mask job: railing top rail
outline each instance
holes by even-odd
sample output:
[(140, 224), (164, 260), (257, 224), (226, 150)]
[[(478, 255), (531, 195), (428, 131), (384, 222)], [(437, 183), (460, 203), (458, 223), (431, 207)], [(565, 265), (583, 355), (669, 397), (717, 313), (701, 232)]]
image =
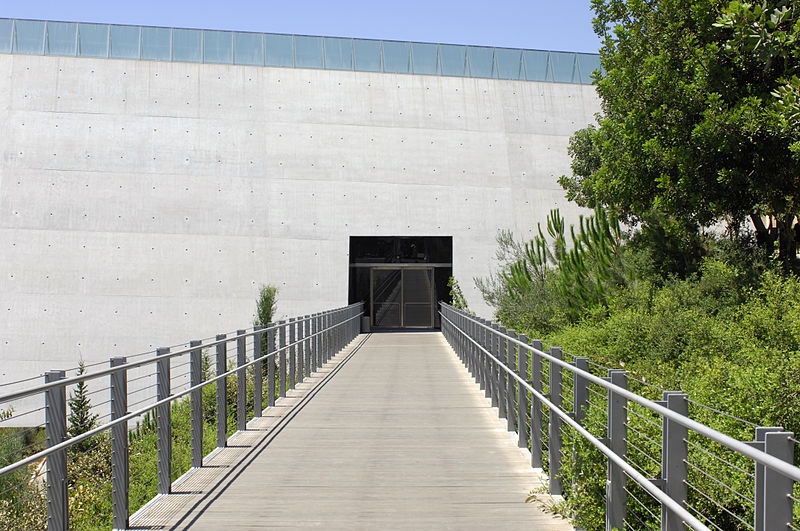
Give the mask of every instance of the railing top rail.
[[(614, 384), (604, 379), (557, 358), (530, 345), (488, 326), (480, 320), (443, 302), (441, 304), (462, 317), (519, 346), (537, 354), (552, 363), (567, 369), (585, 379), (647, 408), (701, 435), (749, 458), (795, 481), (800, 482), (800, 468), (796, 467), (728, 435), (673, 411), (655, 402)], [(532, 387), (513, 372), (506, 370), (515, 377), (530, 391)], [(487, 351), (478, 345), (481, 350), (490, 355)], [(458, 327), (448, 319), (454, 326)]]
[[(155, 402), (84, 433), (77, 435), (0, 469), (0, 477), (20, 468), (33, 463), (56, 452), (67, 448), (122, 423), (142, 415), (158, 406), (166, 404), (214, 382), (243, 370), (258, 362), (274, 356), (283, 350), (289, 348), (323, 332), (339, 327), (353, 320), (361, 317), (363, 311), (355, 315), (331, 326), (312, 335), (304, 337), (302, 341), (296, 341), (290, 345), (286, 345), (260, 357), (243, 364), (189, 388), (171, 395), (164, 399)], [(111, 370), (105, 371), (106, 374), (127, 368), (127, 365), (118, 365)], [(357, 303), (350, 306), (322, 313), (331, 313), (355, 307), (363, 303)], [(59, 386), (65, 386), (66, 378), (55, 382)], [(152, 361), (162, 361), (168, 356), (164, 355)], [(231, 339), (236, 339), (243, 336), (235, 336)]]
[[(172, 352), (137, 361), (127, 363), (122, 365), (72, 377), (9, 393), (0, 396), (0, 404), (34, 395), (64, 385), (72, 385), (83, 381), (87, 381), (102, 377), (124, 369), (131, 369), (154, 363), (158, 361), (187, 354), (199, 349), (212, 347), (244, 337), (248, 337), (260, 334), (286, 326), (291, 323), (287, 321), (273, 324), (272, 326), (259, 329), (254, 328), (244, 334), (239, 334), (202, 344), (185, 348)], [(328, 310), (292, 321), (291, 324), (295, 324), (356, 307), (364, 303), (358, 302), (344, 307)]]

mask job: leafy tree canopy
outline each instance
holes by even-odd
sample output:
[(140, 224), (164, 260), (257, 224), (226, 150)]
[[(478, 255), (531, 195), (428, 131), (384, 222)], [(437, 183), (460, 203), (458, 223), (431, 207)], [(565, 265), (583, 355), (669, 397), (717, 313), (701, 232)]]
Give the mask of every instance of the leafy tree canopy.
[(756, 4), (715, 0), (593, 0), (595, 32), (602, 38), (601, 59), (604, 73), (594, 73), (603, 108), (597, 124), (577, 132), (570, 141), (573, 176), (559, 180), (570, 198), (585, 206), (610, 205), (628, 220), (643, 221), (655, 211), (671, 216), (688, 228), (724, 221), (735, 227), (750, 217), (761, 245), (772, 246), (776, 240), (784, 262), (795, 261), (795, 221), (800, 210), (800, 20), (800, 7), (795, 1), (769, 0)]

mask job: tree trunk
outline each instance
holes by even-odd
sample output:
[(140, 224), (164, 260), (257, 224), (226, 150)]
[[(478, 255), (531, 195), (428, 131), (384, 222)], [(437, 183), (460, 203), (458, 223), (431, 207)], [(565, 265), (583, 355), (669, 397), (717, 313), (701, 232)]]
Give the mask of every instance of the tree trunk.
[(759, 213), (752, 213), (750, 216), (751, 220), (756, 231), (756, 242), (758, 246), (766, 250), (767, 254), (771, 254), (775, 240), (776, 239), (771, 226), (771, 221), (770, 223), (770, 227), (765, 226), (761, 216)]
[(781, 262), (787, 270), (794, 269), (797, 257), (797, 253), (796, 234), (794, 228), (795, 214), (787, 214), (780, 218), (776, 219), (779, 236), (779, 258)]

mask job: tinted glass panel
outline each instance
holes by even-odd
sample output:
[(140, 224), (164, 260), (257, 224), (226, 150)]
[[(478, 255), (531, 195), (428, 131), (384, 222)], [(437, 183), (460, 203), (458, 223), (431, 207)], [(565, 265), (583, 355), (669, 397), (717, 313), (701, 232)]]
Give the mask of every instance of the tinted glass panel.
[(353, 44), (355, 59), (355, 69), (360, 71), (381, 72), (381, 45), (380, 41), (368, 40), (354, 40)]
[(462, 76), (466, 75), (466, 46), (440, 45), (440, 51), (442, 74), (452, 76)]
[(47, 44), (46, 53), (56, 55), (76, 55), (76, 46), (77, 24), (73, 23), (51, 22), (47, 22)]
[(352, 49), (352, 39), (330, 38), (324, 38), (325, 60), (325, 68), (339, 70), (353, 70)]
[(550, 73), (549, 62), (548, 57), (550, 52), (542, 51), (534, 51), (526, 50), (523, 55), (526, 74), (526, 79), (532, 81), (551, 81), (552, 77)]
[(233, 62), (233, 48), (232, 33), (219, 31), (203, 31), (204, 37), (204, 62), (209, 63), (216, 63), (229, 64)]
[(296, 36), (294, 40), (295, 50), (295, 66), (302, 68), (322, 68), (323, 64), (322, 53), (322, 38), (318, 37)]
[(199, 30), (173, 29), (173, 54), (172, 56), (174, 61), (191, 62), (200, 62), (202, 59), (202, 32)]
[(413, 72), (419, 74), (435, 74), (439, 73), (438, 62), (438, 45), (434, 44), (424, 44), (414, 43), (412, 46), (412, 58)]
[(14, 23), (16, 27), (13, 45), (13, 51), (18, 53), (29, 54), (42, 54), (44, 49), (44, 37), (45, 23), (37, 21), (28, 21), (18, 20)]
[(264, 36), (265, 40), (266, 56), (266, 65), (271, 66), (293, 66), (292, 36), (288, 35), (268, 35)]
[(397, 269), (384, 270), (375, 268), (372, 272), (372, 296), (373, 326), (380, 327), (388, 327), (395, 328), (401, 326), (400, 311), (402, 283), (402, 275), (401, 270)]
[(450, 264), (452, 260), (452, 237), (376, 237), (350, 236), (349, 259), (351, 264), (402, 263), (445, 263)]
[(501, 79), (523, 79), (522, 58), (521, 50), (499, 49), (495, 49), (495, 54), (497, 66), (498, 77)]
[(575, 66), (576, 62), (574, 53), (560, 52), (550, 52), (550, 56), (554, 77), (554, 81), (558, 82), (571, 83), (577, 82), (577, 75)]
[(5, 53), (11, 51), (11, 41), (13, 24), (13, 20), (0, 20), (0, 51)]
[(489, 78), (496, 77), (494, 66), (494, 49), (483, 47), (468, 47), (470, 71), (471, 76), (476, 77)]
[(111, 26), (110, 51), (110, 56), (114, 58), (139, 58), (140, 31), (140, 27), (120, 26)]
[(411, 73), (410, 62), (410, 45), (407, 43), (391, 42), (382, 42), (383, 56), (383, 71), (394, 73)]
[(433, 326), (433, 270), (404, 269), (403, 274), (403, 327), (420, 327), (429, 328)]
[(108, 25), (92, 24), (87, 24), (81, 23), (79, 26), (79, 46), (78, 55), (88, 57), (108, 57)]
[(234, 33), (234, 40), (235, 63), (247, 65), (264, 65), (264, 59), (263, 38), (261, 34), (251, 33)]
[(142, 45), (141, 58), (151, 60), (170, 60), (171, 55), (170, 51), (171, 37), (171, 30), (167, 28), (162, 28), (142, 27), (141, 44)]
[(578, 54), (577, 56), (579, 71), (580, 69), (580, 82), (587, 84), (592, 84), (592, 72), (596, 70), (601, 70), (600, 56), (598, 55)]

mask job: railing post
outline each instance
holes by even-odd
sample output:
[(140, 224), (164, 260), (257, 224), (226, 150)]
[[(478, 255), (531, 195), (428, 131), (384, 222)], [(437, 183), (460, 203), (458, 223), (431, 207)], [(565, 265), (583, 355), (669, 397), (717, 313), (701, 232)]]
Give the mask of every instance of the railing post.
[[(492, 407), (497, 407), (499, 417), (501, 392), (499, 372), (499, 368), (497, 362), (493, 360), (489, 360), (489, 376), (491, 391), (491, 403)], [(492, 331), (487, 348), (487, 349), (493, 356), (498, 357), (499, 347), (502, 330), (496, 323), (492, 323), (491, 327)]]
[(321, 338), (322, 342), (323, 364), (327, 363), (329, 360), (329, 352), (330, 348), (329, 333), (328, 327), (330, 320), (330, 316), (329, 312), (325, 312), (322, 316), (322, 331)]
[[(626, 514), (627, 497), (626, 492), (626, 476), (620, 467), (609, 460), (607, 464), (606, 505), (606, 529), (623, 528)], [(608, 389), (608, 424), (607, 429), (610, 449), (620, 457), (626, 458), (627, 452), (627, 399)], [(627, 390), (627, 376), (625, 371), (612, 369), (608, 373), (610, 383)]]
[[(793, 481), (771, 468), (757, 465), (756, 488), (763, 492), (759, 499), (758, 492), (755, 515), (755, 529), (761, 529), (765, 531), (790, 528), (793, 517), (793, 502), (790, 497), (793, 491)], [(794, 458), (793, 433), (784, 431), (776, 431), (772, 428), (763, 428), (760, 433), (757, 427), (757, 439), (763, 439), (764, 452), (791, 464)], [(759, 474), (758, 466), (762, 469)]]
[[(665, 417), (662, 420), (662, 478), (664, 482), (664, 492), (681, 505), (686, 508), (688, 468), (687, 462), (688, 458), (688, 429), (682, 425)], [(688, 396), (682, 392), (672, 391), (664, 391), (663, 396), (663, 406), (683, 416), (688, 416)], [(662, 505), (661, 510), (661, 531), (683, 531), (685, 527), (681, 519), (668, 509)]]
[(342, 336), (342, 328), (341, 324), (343, 321), (342, 310), (340, 309), (335, 312), (335, 324), (337, 325), (334, 332), (335, 334), (335, 346), (334, 353), (337, 354), (339, 353), (343, 345)]
[(278, 344), (279, 352), (278, 356), (279, 360), (278, 368), (279, 388), (279, 397), (286, 397), (286, 380), (287, 376), (286, 361), (287, 354), (286, 351), (286, 328), (285, 321), (278, 321), (278, 330), (279, 342)]
[[(575, 421), (582, 425), (588, 408), (588, 380), (577, 372), (573, 374), (573, 409)], [(587, 357), (575, 357), (573, 361), (574, 365), (577, 369), (589, 372), (589, 363)]]
[(319, 320), (319, 313), (314, 313), (310, 322), (312, 338), (311, 343), (313, 366), (313, 371), (318, 371), (321, 365), (320, 361), (319, 344), (319, 336), (317, 335), (319, 328), (318, 324)]
[(305, 320), (301, 317), (296, 320), (297, 334), (297, 372), (296, 377), (297, 383), (303, 382), (305, 371), (305, 364), (304, 362), (306, 353), (305, 350)]
[[(549, 478), (549, 491), (551, 495), (562, 495), (561, 464), (561, 453), (562, 441), (561, 426), (562, 422), (559, 416), (551, 409), (548, 416), (549, 420), (548, 438)], [(562, 367), (550, 361), (549, 366), (549, 399), (556, 408), (561, 409), (562, 403)], [(562, 349), (558, 347), (551, 347), (549, 353), (553, 357), (562, 360)]]
[[(543, 465), (542, 460), (542, 402), (537, 396), (533, 395), (531, 403), (530, 420), (531, 450), (531, 467), (541, 469)], [(537, 392), (542, 393), (542, 357), (536, 352), (532, 352), (531, 361), (531, 385)], [(541, 340), (535, 340), (531, 343), (534, 350), (542, 351), (543, 345)]]
[[(238, 369), (236, 374), (237, 378), (237, 402), (236, 406), (237, 414), (237, 431), (245, 431), (247, 422), (246, 413), (247, 406), (246, 401), (246, 378), (247, 380), (246, 370), (242, 369)], [(246, 354), (246, 338), (244, 335), (247, 330), (237, 330), (237, 367), (241, 367), (247, 363)]]
[[(518, 447), (527, 449), (529, 441), (529, 423), (525, 422), (528, 411), (528, 391), (518, 381), (517, 386), (517, 412), (518, 422), (517, 426), (518, 436)], [(528, 350), (524, 348), (518, 348), (518, 361), (517, 365), (518, 371), (518, 376), (528, 382)], [(529, 344), (529, 338), (524, 334), (520, 334), (519, 339), (523, 344)]]
[[(47, 488), (48, 530), (66, 531), (69, 527), (69, 514), (67, 484), (66, 450), (61, 450), (47, 456)], [(62, 385), (49, 389), (45, 393), (45, 413), (46, 419), (45, 430), (47, 446), (51, 447), (62, 442), (67, 439), (66, 408), (66, 387)], [(45, 375), (45, 384), (65, 379), (66, 371), (47, 371)]]
[(277, 361), (274, 356), (275, 350), (275, 339), (276, 335), (274, 327), (275, 323), (267, 323), (267, 354), (268, 356), (266, 361), (267, 365), (267, 383), (268, 389), (267, 406), (272, 408), (275, 404), (276, 382), (276, 367)]
[[(471, 376), (474, 376), (474, 366), (475, 352), (476, 348), (473, 342), (469, 341), (468, 345), (467, 356), (467, 364), (466, 364)], [(474, 333), (475, 323), (468, 320), (466, 329), (468, 340), (474, 339)]]
[[(476, 367), (476, 375), (480, 390), (488, 391), (488, 387), (486, 383), (486, 371), (485, 369), (488, 359), (484, 352), (478, 348), (477, 351), (478, 357)], [(480, 323), (477, 327), (477, 340), (479, 347), (486, 348), (488, 338), (486, 329), (483, 325), (488, 325), (490, 322), (484, 319), (480, 319)]]
[(296, 325), (295, 318), (289, 318), (289, 336), (288, 340), (289, 348), (289, 382), (288, 386), (290, 390), (295, 388), (296, 369), (296, 360), (297, 348), (294, 344), (296, 340)]
[(257, 332), (253, 336), (253, 357), (258, 360), (253, 364), (254, 384), (254, 410), (253, 412), (254, 418), (262, 416), (263, 406), (262, 407), (263, 385), (263, 362), (261, 359), (263, 355), (262, 338), (264, 333), (259, 331), (263, 330), (263, 326), (255, 326), (253, 331)]
[[(127, 425), (126, 421), (111, 427), (111, 433), (112, 501), (112, 519), (113, 529), (121, 530), (129, 528), (129, 443)], [(111, 420), (113, 421), (122, 417), (127, 414), (127, 369), (120, 369), (110, 375)], [(115, 357), (110, 359), (110, 367), (124, 366), (127, 360), (123, 357)]]
[[(517, 423), (516, 415), (515, 400), (516, 387), (514, 378), (510, 372), (505, 372), (507, 393), (506, 394), (507, 427), (508, 431), (515, 431)], [(507, 342), (506, 363), (507, 369), (514, 370), (517, 360), (517, 344), (510, 340)], [(508, 331), (508, 335), (513, 339), (517, 338), (517, 332), (513, 329)]]
[[(221, 448), (227, 446), (227, 409), (226, 388), (227, 376), (216, 381), (216, 419), (217, 447)], [(223, 341), (216, 346), (216, 374), (219, 375), (227, 372), (227, 342), (225, 342), (226, 336), (225, 334), (216, 335), (216, 341)]]
[(306, 315), (303, 322), (304, 330), (304, 336), (305, 340), (304, 347), (305, 360), (304, 365), (305, 369), (304, 373), (306, 377), (310, 377), (313, 371), (313, 367), (311, 345), (311, 315)]
[[(583, 422), (588, 408), (588, 381), (577, 372), (573, 372), (573, 418), (579, 425), (583, 426)], [(573, 485), (577, 485), (578, 477), (582, 474), (580, 458), (576, 447), (573, 443), (572, 460), (573, 458)], [(572, 364), (578, 369), (589, 372), (589, 367), (588, 358), (584, 357), (575, 357)]]
[[(156, 410), (157, 422), (157, 450), (158, 490), (159, 494), (168, 494), (171, 490), (172, 440), (171, 409), (171, 403), (168, 402), (157, 406)], [(156, 353), (158, 357), (163, 357), (157, 361), (157, 401), (165, 400), (171, 395), (170, 382), (170, 367), (169, 348), (159, 348)]]
[(506, 382), (505, 373), (500, 366), (504, 361), (507, 349), (507, 340), (505, 337), (507, 330), (504, 326), (500, 326), (498, 340), (495, 347), (494, 355), (500, 362), (496, 368), (496, 377), (498, 384), (498, 416), (501, 418), (507, 418), (506, 407), (507, 402), (506, 395), (507, 390), (505, 384)]
[[(196, 389), (190, 393), (191, 453), (191, 466), (197, 468), (202, 467), (204, 430), (203, 421), (203, 412), (202, 389)], [(199, 347), (191, 351), (190, 356), (190, 386), (193, 387), (201, 384), (203, 380), (204, 376), (202, 372), (202, 351), (200, 347), (202, 343), (200, 340), (194, 340), (190, 342), (190, 347)]]
[[(535, 395), (531, 393), (531, 467), (536, 468), (542, 468), (542, 401)], [(540, 393), (542, 392), (542, 357), (536, 352), (531, 351), (531, 386)], [(535, 339), (531, 342), (531, 346), (536, 350), (541, 351), (543, 346), (541, 340)]]

